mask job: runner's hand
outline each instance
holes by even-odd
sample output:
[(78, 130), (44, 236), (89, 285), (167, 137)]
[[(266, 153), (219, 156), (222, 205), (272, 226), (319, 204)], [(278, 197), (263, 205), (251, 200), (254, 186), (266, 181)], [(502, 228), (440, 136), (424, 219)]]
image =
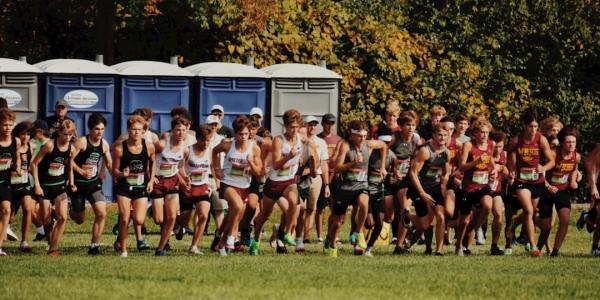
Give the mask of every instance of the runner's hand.
[(40, 186), (36, 186), (35, 189), (35, 194), (42, 197), (44, 196), (44, 193)]
[(428, 206), (433, 207), (435, 204), (435, 202), (431, 195), (427, 194), (428, 193), (424, 193), (420, 195), (422, 201), (424, 201)]
[(600, 199), (600, 195), (597, 187), (595, 186), (591, 188), (591, 196), (592, 200), (596, 200)]

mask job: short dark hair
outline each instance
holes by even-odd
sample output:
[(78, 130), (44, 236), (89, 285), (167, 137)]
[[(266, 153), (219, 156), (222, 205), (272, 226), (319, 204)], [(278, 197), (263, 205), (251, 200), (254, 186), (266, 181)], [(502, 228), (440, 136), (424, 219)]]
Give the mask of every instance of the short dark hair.
[(236, 133), (243, 130), (244, 128), (248, 128), (250, 125), (250, 120), (247, 116), (243, 115), (239, 115), (233, 122), (232, 125), (234, 133)]
[(533, 122), (538, 120), (538, 116), (535, 110), (531, 109), (527, 109), (521, 116), (521, 120), (522, 124), (529, 124)]
[(8, 104), (6, 99), (2, 97), (0, 97), (0, 108), (8, 108)]
[(35, 132), (31, 129), (34, 129), (34, 124), (30, 121), (22, 121), (17, 124), (13, 129), (12, 134), (13, 137), (18, 137), (22, 134), (27, 133), (31, 136), (33, 136)]
[(107, 123), (107, 121), (102, 114), (95, 112), (91, 114), (87, 122), (87, 126), (89, 130), (91, 130), (96, 126), (101, 123), (106, 127)]
[(580, 135), (579, 131), (577, 128), (568, 126), (560, 130), (560, 131), (557, 136), (558, 139), (561, 144), (564, 142), (567, 136), (573, 136), (577, 139), (579, 139), (579, 135)]

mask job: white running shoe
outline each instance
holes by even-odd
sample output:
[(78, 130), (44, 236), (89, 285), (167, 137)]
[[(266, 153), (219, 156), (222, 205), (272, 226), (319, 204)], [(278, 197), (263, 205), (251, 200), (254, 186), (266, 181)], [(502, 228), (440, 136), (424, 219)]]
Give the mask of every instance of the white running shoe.
[(1, 247), (0, 249), (0, 257), (4, 256), (8, 256), (8, 255)]
[(305, 252), (305, 246), (303, 240), (301, 238), (297, 238), (299, 239), (296, 239), (296, 252)]
[(199, 255), (203, 255), (203, 252), (200, 251), (197, 246), (192, 246), (191, 248), (190, 246), (189, 253)]
[(225, 248), (219, 248), (219, 254), (221, 257), (225, 257), (228, 256), (227, 249)]
[(277, 234), (279, 227), (278, 223), (273, 225), (273, 230), (269, 240), (269, 245), (270, 243), (271, 248), (276, 248), (277, 246)]
[(455, 254), (460, 257), (464, 257), (465, 255), (463, 249), (463, 247), (457, 247), (455, 251)]
[(481, 227), (477, 230), (476, 235), (476, 244), (479, 245), (485, 245), (486, 242), (482, 228)]
[(10, 241), (18, 241), (19, 239), (17, 235), (15, 234), (10, 226), (10, 224), (7, 228), (7, 239)]
[(126, 258), (128, 257), (128, 253), (127, 251), (123, 251), (122, 253), (121, 251), (120, 257), (122, 258)]
[(599, 257), (600, 255), (600, 249), (594, 249), (591, 253), (592, 256), (595, 257)]
[(363, 254), (363, 256), (369, 257), (373, 257), (372, 251), (372, 247), (368, 247)]

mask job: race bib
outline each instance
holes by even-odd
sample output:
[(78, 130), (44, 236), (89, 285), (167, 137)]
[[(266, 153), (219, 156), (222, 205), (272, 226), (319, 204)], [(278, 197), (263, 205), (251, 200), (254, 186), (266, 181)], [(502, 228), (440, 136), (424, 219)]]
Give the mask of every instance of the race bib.
[(442, 169), (439, 167), (432, 167), (434, 166), (430, 167), (428, 171), (426, 172), (425, 176), (428, 177), (432, 178), (436, 177), (440, 177), (442, 173)]
[(145, 174), (143, 173), (130, 173), (126, 178), (127, 183), (132, 186), (140, 186), (144, 184), (145, 180)]
[(368, 177), (368, 182), (373, 183), (381, 183), (383, 179), (382, 177), (378, 175), (374, 175), (370, 174)]
[(238, 166), (232, 165), (230, 173), (231, 176), (235, 176), (240, 177), (246, 176), (247, 173), (245, 168), (241, 166)]
[(405, 178), (408, 174), (410, 167), (410, 160), (406, 159), (408, 160), (402, 160), (398, 161), (400, 162), (396, 167), (396, 169), (399, 175), (399, 179), (401, 180)]
[(292, 174), (292, 168), (290, 167), (284, 167), (286, 168), (282, 168), (278, 170), (277, 171), (277, 176), (284, 177), (291, 176)]
[(92, 177), (96, 177), (98, 172), (98, 170), (97, 165), (82, 165), (82, 169), (83, 169), (89, 172), (90, 170), (92, 174)]
[(533, 168), (521, 168), (519, 171), (519, 177), (521, 180), (530, 181), (534, 181), (538, 180), (539, 176), (537, 169)]
[(191, 172), (191, 177), (190, 175), (191, 182), (192, 184), (197, 185), (204, 183), (206, 180), (208, 173), (204, 171), (198, 170)]
[(490, 186), (490, 190), (492, 191), (496, 191), (498, 189), (499, 183), (501, 181), (497, 180), (494, 180), (496, 181), (491, 182), (489, 186)]
[(23, 175), (18, 175), (18, 173), (16, 172), (11, 172), (10, 184), (13, 185), (24, 184), (28, 183), (28, 175), (25, 171)]
[(174, 175), (177, 171), (177, 165), (172, 163), (161, 163), (159, 167), (159, 174), (157, 175), (164, 177), (170, 177)]
[(569, 174), (563, 174), (565, 175), (557, 174), (553, 174), (550, 181), (552, 185), (560, 185), (565, 184), (567, 183), (569, 178)]
[(488, 184), (489, 180), (489, 173), (486, 171), (476, 171), (473, 173), (472, 180), (473, 182), (477, 184)]
[(356, 170), (354, 171), (348, 171), (344, 174), (346, 174), (345, 179), (348, 181), (356, 181), (360, 182), (367, 181), (367, 172), (364, 170)]
[(8, 158), (2, 158), (4, 159), (0, 159), (0, 171), (5, 171), (9, 169), (11, 165), (12, 159)]
[(64, 165), (59, 163), (50, 163), (48, 171), (48, 175), (51, 176), (55, 177), (62, 176), (64, 173)]

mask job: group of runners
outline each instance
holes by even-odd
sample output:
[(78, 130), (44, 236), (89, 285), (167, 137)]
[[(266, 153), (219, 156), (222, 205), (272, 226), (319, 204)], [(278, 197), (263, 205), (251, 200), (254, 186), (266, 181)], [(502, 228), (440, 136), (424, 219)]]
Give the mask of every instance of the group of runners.
[[(101, 114), (92, 113), (87, 120), (88, 135), (77, 137), (75, 122), (67, 117), (68, 106), (64, 99), (56, 102), (56, 114), (45, 120), (16, 122), (16, 113), (5, 107), (0, 110), (0, 256), (7, 256), (1, 246), (20, 206), (22, 213), (20, 251), (31, 252), (29, 231), (33, 223), (38, 229), (37, 239), (48, 241), (47, 255), (58, 256), (60, 241), (69, 217), (78, 224), (85, 222), (86, 200), (95, 215), (88, 255), (100, 255), (100, 241), (106, 222), (107, 204), (102, 188), (105, 180), (112, 180), (119, 214), (114, 247), (121, 257), (128, 257), (128, 227), (133, 226), (138, 251), (151, 249), (144, 237), (147, 211), (151, 205), (152, 219), (161, 229), (155, 256), (167, 256), (173, 233), (179, 240), (186, 231), (192, 235), (189, 253), (202, 254), (199, 243), (212, 216), (216, 228), (210, 249), (225, 257), (232, 251), (247, 251), (251, 255), (259, 255), (266, 224), (277, 204), (282, 216), (275, 223), (269, 243), (279, 253), (286, 253), (291, 246), (297, 252), (304, 252), (306, 243), (315, 242), (310, 235), (316, 226), (316, 240), (330, 256), (337, 258), (341, 231), (350, 212), (350, 240), (355, 255), (372, 256), (375, 244), (390, 223), (395, 255), (409, 254), (414, 243), (424, 242), (427, 254), (444, 255), (444, 246), (454, 244), (456, 256), (470, 255), (474, 243), (482, 244), (492, 215), (490, 255), (510, 255), (518, 239), (532, 256), (540, 256), (544, 247), (550, 256), (557, 256), (567, 234), (573, 193), (578, 189), (582, 176), (578, 168), (582, 158), (576, 149), (580, 134), (575, 127), (564, 127), (558, 118), (539, 119), (534, 111), (526, 111), (521, 117), (522, 129), (510, 139), (481, 115), (449, 117), (443, 107), (435, 106), (430, 110), (430, 122), (419, 127), (420, 118), (415, 111), (402, 111), (397, 101), (388, 102), (383, 123), (371, 128), (363, 121), (350, 121), (344, 138), (335, 134), (336, 116), (327, 113), (320, 119), (313, 116), (303, 116), (294, 108), (283, 114), (284, 133), (273, 137), (263, 126), (263, 112), (259, 107), (235, 118), (230, 129), (223, 125), (224, 109), (216, 104), (202, 124), (194, 124), (191, 113), (181, 106), (171, 111), (171, 129), (161, 134), (150, 127), (153, 115), (150, 108), (138, 108), (127, 121), (127, 130), (111, 144), (103, 137), (108, 122)], [(583, 221), (593, 233), (592, 255), (599, 256), (600, 225), (597, 180), (600, 163), (600, 144), (585, 161), (593, 205)], [(557, 218), (559, 226), (553, 244), (548, 239)], [(502, 250), (498, 243), (503, 232), (506, 242)], [(521, 236), (517, 239), (515, 231), (522, 224)]]

